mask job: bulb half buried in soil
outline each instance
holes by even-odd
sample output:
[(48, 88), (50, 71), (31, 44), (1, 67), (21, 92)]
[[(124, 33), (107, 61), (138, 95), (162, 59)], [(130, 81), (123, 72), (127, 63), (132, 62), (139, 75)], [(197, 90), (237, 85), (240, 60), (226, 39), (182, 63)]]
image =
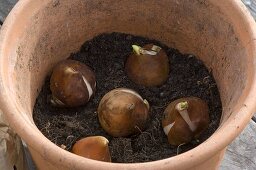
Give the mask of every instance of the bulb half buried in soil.
[(72, 148), (72, 153), (76, 154), (83, 157), (100, 161), (109, 162), (111, 162), (111, 158), (108, 145), (109, 142), (105, 137), (101, 136), (90, 136), (92, 137), (87, 137), (80, 140), (76, 142)]
[(142, 131), (145, 129), (146, 123), (148, 118), (149, 106), (148, 102), (142, 98), (139, 94), (132, 90), (124, 88), (119, 88), (111, 91), (106, 94), (101, 100), (98, 109), (98, 115), (99, 121), (103, 129), (112, 136), (117, 137), (123, 137), (131, 135)]
[(134, 53), (130, 55), (127, 59), (125, 66), (125, 70), (128, 76), (133, 82), (146, 86), (157, 86), (162, 84), (167, 80), (169, 73), (169, 62), (168, 57), (165, 52), (161, 47), (152, 44), (148, 44), (143, 47), (143, 48), (136, 45), (133, 45)]
[(73, 107), (82, 105), (86, 104), (94, 93), (96, 89), (96, 83), (95, 76), (92, 70), (86, 65), (78, 61), (70, 60), (64, 60), (56, 65), (53, 70), (53, 72), (50, 81), (50, 88), (52, 93), (52, 97), (51, 102), (54, 106), (65, 107)]
[(176, 145), (176, 146), (190, 142), (193, 138), (198, 138), (206, 129), (209, 125), (209, 112), (208, 105), (202, 100), (198, 98), (194, 97), (189, 97), (185, 98), (182, 98), (174, 101), (168, 105), (164, 112), (164, 116), (162, 120), (162, 126), (165, 133), (168, 137), (168, 140), (171, 145)]

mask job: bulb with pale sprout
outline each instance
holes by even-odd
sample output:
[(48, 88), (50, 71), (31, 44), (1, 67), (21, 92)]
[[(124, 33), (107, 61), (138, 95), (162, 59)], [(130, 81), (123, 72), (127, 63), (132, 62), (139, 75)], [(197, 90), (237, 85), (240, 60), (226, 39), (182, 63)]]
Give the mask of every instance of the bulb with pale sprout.
[(127, 59), (125, 66), (125, 70), (129, 78), (134, 82), (141, 85), (148, 86), (156, 86), (161, 85), (167, 80), (169, 73), (169, 62), (168, 57), (165, 52), (162, 48), (156, 45), (152, 44), (148, 44), (142, 47), (135, 45), (132, 46), (133, 50), (133, 52)]
[(162, 126), (165, 133), (168, 136), (168, 140), (171, 145), (175, 145), (176, 146), (190, 142), (192, 139), (196, 139), (206, 130), (209, 125), (209, 109), (207, 103), (200, 99), (201, 98), (193, 97), (188, 97), (186, 98), (182, 98), (174, 101), (169, 104), (166, 109), (165, 108), (164, 115), (162, 121)]

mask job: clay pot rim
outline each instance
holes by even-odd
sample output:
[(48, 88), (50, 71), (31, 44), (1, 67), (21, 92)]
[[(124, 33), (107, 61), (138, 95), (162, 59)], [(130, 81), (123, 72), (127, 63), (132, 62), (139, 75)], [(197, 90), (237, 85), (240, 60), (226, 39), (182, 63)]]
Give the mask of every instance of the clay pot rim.
[[(53, 164), (61, 163), (61, 161), (65, 161), (71, 167), (75, 168), (92, 167), (100, 169), (118, 168), (141, 169), (153, 169), (161, 167), (162, 168), (169, 167), (167, 168), (176, 167), (185, 168), (189, 165), (191, 167), (207, 160), (219, 151), (223, 150), (245, 127), (247, 123), (248, 123), (256, 108), (256, 97), (252, 94), (256, 94), (256, 57), (252, 58), (256, 55), (256, 40), (252, 38), (256, 36), (256, 25), (246, 8), (240, 0), (226, 0), (225, 4), (230, 4), (233, 10), (238, 10), (245, 23), (251, 35), (252, 39), (248, 44), (248, 46), (252, 51), (252, 55), (248, 57), (248, 64), (250, 64), (251, 72), (249, 76), (250, 87), (247, 82), (246, 90), (237, 105), (236, 116), (233, 118), (230, 117), (223, 126), (206, 141), (197, 147), (189, 151), (171, 158), (151, 162), (127, 164), (119, 163), (108, 163), (96, 161), (84, 158), (81, 157), (68, 152), (60, 148), (45, 137), (41, 133), (38, 129), (36, 129), (34, 124), (30, 122), (28, 117), (24, 114), (20, 114), (25, 112), (22, 107), (19, 107), (8, 91), (9, 87), (8, 84), (12, 83), (8, 76), (5, 76), (8, 71), (6, 65), (5, 65), (8, 54), (10, 54), (10, 49), (8, 49), (8, 40), (13, 37), (12, 33), (16, 22), (20, 22), (20, 18), (26, 19), (27, 9), (30, 9), (29, 13), (35, 12), (41, 8), (46, 4), (46, 1), (23, 0), (18, 2), (7, 18), (2, 27), (0, 38), (0, 106), (6, 117), (9, 122), (12, 122), (12, 128), (24, 139), (29, 139), (27, 143), (29, 146), (39, 153), (43, 153), (42, 157)], [(16, 122), (24, 122), (24, 121), (28, 122), (20, 124)], [(241, 107), (242, 103), (247, 105)]]

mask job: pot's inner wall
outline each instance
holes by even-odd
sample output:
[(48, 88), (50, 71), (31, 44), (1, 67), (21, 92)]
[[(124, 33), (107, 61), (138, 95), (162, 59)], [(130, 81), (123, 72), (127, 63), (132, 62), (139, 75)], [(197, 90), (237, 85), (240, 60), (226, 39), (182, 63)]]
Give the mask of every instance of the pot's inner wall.
[(121, 32), (144, 36), (161, 41), (171, 47), (179, 49), (182, 53), (191, 53), (199, 57), (212, 70), (220, 91), (223, 105), (223, 121), (227, 118), (232, 111), (232, 107), (237, 101), (242, 93), (247, 79), (246, 56), (246, 52), (242, 42), (242, 38), (236, 35), (236, 31), (230, 23), (232, 23), (218, 7), (213, 6), (210, 2), (198, 0), (193, 1), (185, 0), (160, 0), (162, 1), (150, 0), (145, 1), (137, 0), (124, 0), (120, 1), (112, 0), (75, 0), (71, 1), (67, 0), (55, 1), (48, 0), (50, 3), (43, 4), (40, 10), (36, 12), (36, 15), (30, 18), (26, 33), (24, 33), (17, 51), (17, 65), (23, 67), (15, 67), (15, 72), (19, 75), (17, 79), (16, 90), (17, 96), (22, 96), (20, 101), (24, 106), (29, 105), (28, 112), (32, 114), (32, 109), (45, 77), (50, 71), (53, 65), (60, 60), (67, 58), (73, 52), (77, 51), (83, 42), (103, 32)]

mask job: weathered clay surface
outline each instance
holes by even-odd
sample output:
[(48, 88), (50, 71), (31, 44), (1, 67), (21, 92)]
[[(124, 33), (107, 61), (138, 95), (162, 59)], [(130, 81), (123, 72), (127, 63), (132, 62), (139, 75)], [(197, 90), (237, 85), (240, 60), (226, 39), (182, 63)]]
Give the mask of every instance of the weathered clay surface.
[[(0, 37), (0, 99), (1, 107), (11, 125), (27, 143), (32, 153), (34, 159), (39, 169), (107, 169), (111, 168), (118, 169), (126, 168), (131, 169), (184, 169), (199, 168), (206, 169), (217, 167), (225, 148), (243, 129), (255, 110), (256, 103), (254, 95), (256, 91), (255, 74), (256, 66), (255, 58), (256, 52), (255, 43), (256, 33), (254, 28), (255, 24), (240, 0), (217, 1), (213, 0), (197, 0), (193, 1), (183, 0), (163, 0), (159, 1), (151, 0), (146, 1), (132, 0), (117, 1), (113, 0), (75, 0), (71, 1), (67, 0), (23, 0), (18, 3), (5, 22)], [(113, 31), (127, 33), (149, 37), (161, 41), (169, 46), (179, 49), (182, 53), (193, 53), (204, 61), (215, 77), (220, 90), (223, 107), (222, 124), (215, 134), (204, 143), (192, 150), (181, 155), (160, 161), (142, 164), (112, 164), (97, 162), (76, 156), (59, 148), (43, 136), (32, 122), (32, 109), (45, 77), (57, 62), (69, 56), (69, 54), (79, 49), (82, 43), (100, 33)]]

